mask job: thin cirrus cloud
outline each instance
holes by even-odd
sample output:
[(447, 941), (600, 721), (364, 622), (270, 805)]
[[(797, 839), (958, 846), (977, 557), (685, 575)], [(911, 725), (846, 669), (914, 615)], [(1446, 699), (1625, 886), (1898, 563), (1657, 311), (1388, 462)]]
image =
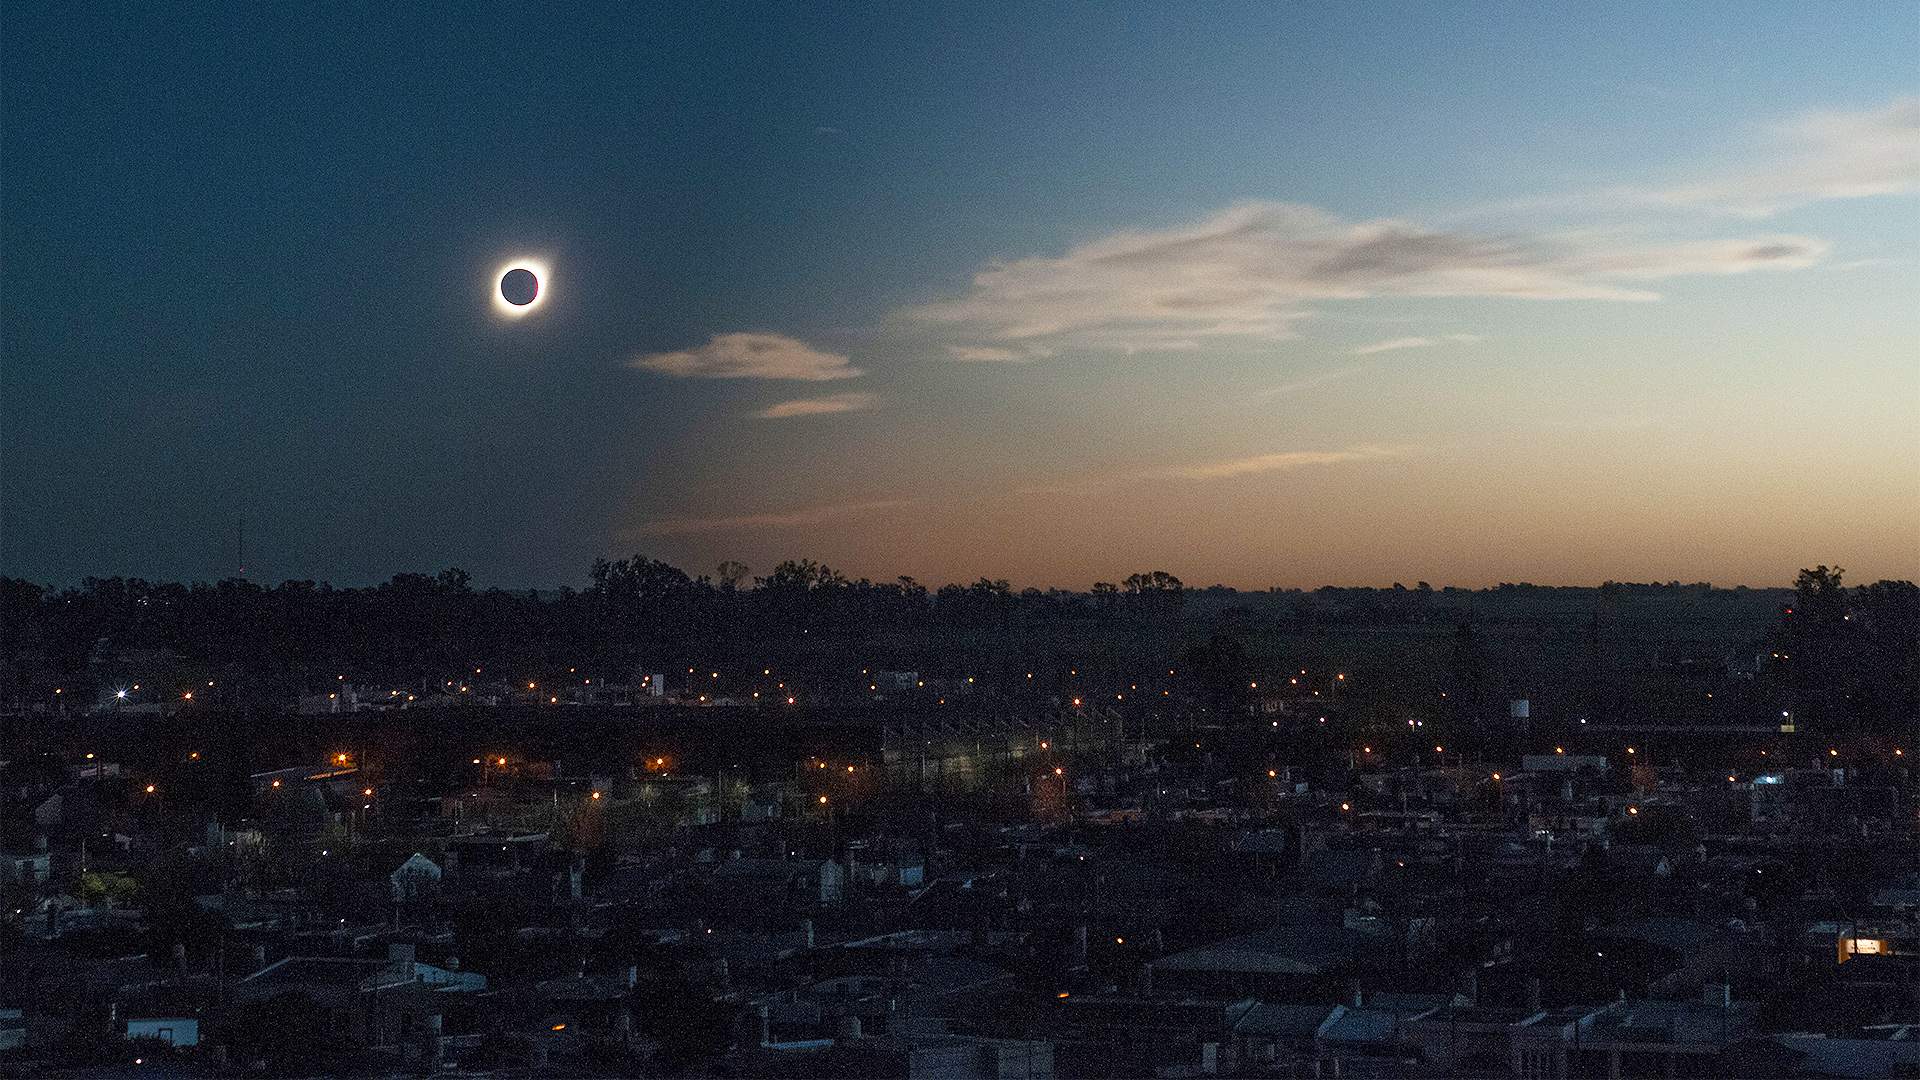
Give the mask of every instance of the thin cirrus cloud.
[(1160, 468), (1139, 475), (1145, 477), (1155, 476), (1191, 480), (1214, 480), (1383, 459), (1398, 456), (1402, 451), (1387, 447), (1369, 445), (1337, 450), (1315, 451), (1291, 451), (1261, 454), (1191, 465)]
[(636, 537), (678, 535), (708, 532), (787, 528), (818, 524), (842, 517), (898, 508), (920, 502), (918, 498), (906, 497), (821, 505), (788, 510), (728, 516), (664, 518), (644, 523), (628, 531), (627, 535)]
[(1479, 335), (1461, 333), (1443, 335), (1439, 337), (1416, 336), (1391, 339), (1364, 345), (1353, 350), (1353, 355), (1373, 355), (1386, 352), (1410, 349), (1427, 348), (1446, 343), (1475, 343), (1484, 339)]
[[(1363, 445), (1337, 450), (1275, 452), (1193, 464), (1124, 471), (1044, 485), (1024, 486), (1009, 493), (1017, 496), (1080, 492), (1151, 479), (1209, 481), (1400, 457), (1405, 451), (1398, 447)], [(828, 504), (786, 510), (706, 517), (677, 517), (657, 519), (624, 531), (623, 535), (634, 538), (734, 531), (792, 528), (820, 524), (841, 518), (901, 509), (929, 503), (929, 496), (909, 496)], [(994, 498), (1000, 492), (980, 492), (969, 496), (964, 493), (942, 497), (941, 502), (951, 502), (957, 498)]]
[(757, 412), (756, 417), (763, 419), (779, 419), (847, 413), (868, 410), (874, 407), (878, 400), (876, 394), (861, 392), (837, 394), (779, 402)]
[(1017, 347), (970, 345), (948, 345), (947, 352), (954, 360), (978, 363), (1024, 363), (1052, 356), (1055, 350), (1039, 346), (1025, 346)]
[(1717, 177), (1644, 192), (1647, 201), (1705, 208), (1742, 217), (1764, 217), (1816, 201), (1899, 194), (1920, 190), (1920, 96), (1907, 96), (1870, 110), (1809, 112), (1768, 127), (1761, 144), (1742, 153), (1752, 164)]
[(1708, 241), (1654, 242), (1595, 232), (1484, 234), (1437, 229), (1394, 219), (1350, 221), (1312, 206), (1252, 201), (1228, 208), (1185, 228), (1122, 232), (1071, 248), (1066, 253), (994, 263), (978, 271), (964, 295), (911, 307), (901, 314), (919, 324), (951, 329), (990, 343), (965, 349), (1069, 346), (1127, 351), (1198, 348), (1211, 339), (1274, 341), (1296, 336), (1294, 326), (1318, 304), (1388, 297), (1493, 297), (1541, 300), (1652, 301), (1659, 297), (1644, 284), (1667, 278), (1807, 267), (1823, 256), (1827, 245), (1808, 236), (1768, 235)]
[(678, 377), (717, 379), (755, 379), (791, 381), (828, 381), (858, 377), (863, 371), (851, 365), (847, 356), (819, 350), (785, 334), (736, 332), (715, 335), (695, 349), (650, 354), (633, 359), (629, 366)]
[(1069, 492), (1080, 492), (1148, 480), (1212, 481), (1388, 459), (1403, 456), (1406, 449), (1379, 445), (1360, 445), (1336, 450), (1303, 450), (1272, 452), (1204, 462), (1118, 471), (1072, 481), (1025, 486), (1016, 491), (1022, 495), (1054, 495)]
[(1296, 336), (1297, 323), (1329, 303), (1396, 297), (1648, 301), (1660, 298), (1647, 284), (1673, 278), (1801, 269), (1820, 261), (1828, 249), (1822, 240), (1797, 235), (1759, 235), (1673, 241), (1622, 231), (1551, 229), (1476, 231), (1461, 224), (1497, 213), (1508, 222), (1521, 209), (1601, 213), (1620, 209), (1694, 208), (1732, 217), (1759, 218), (1812, 202), (1920, 191), (1920, 96), (1907, 96), (1864, 110), (1808, 112), (1767, 126), (1760, 141), (1737, 147), (1732, 164), (1692, 169), (1693, 179), (1662, 185), (1626, 186), (1512, 202), (1461, 215), (1444, 227), (1396, 219), (1349, 220), (1312, 206), (1254, 201), (1225, 209), (1183, 228), (1118, 231), (1063, 252), (996, 262), (979, 269), (963, 294), (905, 309), (903, 317), (973, 339), (949, 350), (957, 359), (1020, 358), (1014, 349), (1060, 346), (1132, 352), (1190, 350), (1221, 340), (1277, 341)]
[(1376, 342), (1353, 349), (1353, 355), (1372, 355), (1392, 351), (1430, 347), (1437, 343), (1435, 339), (1428, 337), (1404, 337)]
[(1571, 211), (1596, 216), (1643, 213), (1648, 210), (1686, 210), (1733, 218), (1758, 219), (1817, 202), (1905, 194), (1920, 190), (1920, 96), (1906, 96), (1877, 107), (1852, 111), (1812, 111), (1762, 126), (1759, 131), (1726, 147), (1725, 156), (1731, 163), (1709, 168), (1694, 166), (1680, 170), (1679, 178), (1661, 183), (1629, 183), (1488, 203), (1456, 213), (1453, 222)]

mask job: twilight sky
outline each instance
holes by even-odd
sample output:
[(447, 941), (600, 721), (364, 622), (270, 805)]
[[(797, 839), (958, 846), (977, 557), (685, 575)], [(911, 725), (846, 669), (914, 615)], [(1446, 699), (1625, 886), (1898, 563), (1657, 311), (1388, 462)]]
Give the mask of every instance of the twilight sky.
[[(699, 573), (730, 557), (764, 572), (781, 557), (813, 556), (855, 575), (1073, 586), (1161, 567), (1195, 584), (1588, 583), (1610, 578), (1785, 584), (1800, 565), (1840, 563), (1854, 579), (1920, 576), (1920, 13), (1914, 4), (1261, 5), (1242, 6), (654, 6), (582, 21), (515, 4), (463, 22), (407, 5), (162, 10), (161, 5), (7, 6), (0, 37), (0, 573), (60, 584), (95, 574), (207, 580), (233, 573), (235, 522), (246, 518), (249, 576), (357, 583), (458, 564), (489, 585), (579, 583), (592, 557), (647, 552)], [(503, 320), (490, 299), (498, 269), (519, 256), (551, 267), (540, 309)]]

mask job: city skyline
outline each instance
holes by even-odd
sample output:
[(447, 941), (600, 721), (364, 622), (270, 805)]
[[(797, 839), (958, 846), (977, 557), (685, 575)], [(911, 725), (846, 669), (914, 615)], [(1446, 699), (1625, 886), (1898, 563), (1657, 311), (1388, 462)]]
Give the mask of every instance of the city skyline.
[[(160, 15), (11, 11), (4, 49), (4, 480), (0, 573), (59, 583), (115, 573), (164, 580), (228, 577), (244, 518), (251, 577), (364, 583), (404, 570), (463, 566), (485, 585), (578, 585), (593, 558), (644, 552), (690, 569), (810, 556), (851, 575), (1076, 587), (1155, 567), (1198, 585), (1593, 583), (1608, 579), (1786, 586), (1800, 566), (1838, 563), (1858, 582), (1920, 575), (1920, 83), (1912, 72), (1920, 25), (1900, 6), (1761, 7), (1736, 25), (1707, 10), (1600, 5), (1583, 10), (1217, 7), (1203, 23), (1163, 9), (1026, 9), (1014, 34), (983, 13), (663, 9), (648, 20), (445, 26), (399, 11), (331, 21), (275, 11), (204, 25)], [(487, 296), (513, 259), (542, 267), (540, 306), (506, 320)]]

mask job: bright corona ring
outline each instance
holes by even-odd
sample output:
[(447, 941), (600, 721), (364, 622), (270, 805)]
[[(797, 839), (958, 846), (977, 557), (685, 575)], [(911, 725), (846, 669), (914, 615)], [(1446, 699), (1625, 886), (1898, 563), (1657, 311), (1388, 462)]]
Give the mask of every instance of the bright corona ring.
[(550, 287), (549, 273), (545, 264), (535, 260), (521, 259), (502, 264), (492, 277), (491, 288), (493, 306), (497, 312), (509, 318), (523, 317), (539, 308), (545, 300)]

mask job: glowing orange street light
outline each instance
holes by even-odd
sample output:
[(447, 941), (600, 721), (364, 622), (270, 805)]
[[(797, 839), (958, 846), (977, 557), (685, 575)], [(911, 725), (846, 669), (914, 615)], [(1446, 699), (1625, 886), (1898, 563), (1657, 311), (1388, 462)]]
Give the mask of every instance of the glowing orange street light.
[(282, 786), (282, 780), (275, 778), (271, 783), (271, 787), (278, 788)]
[(145, 786), (144, 792), (148, 794), (154, 794), (156, 790), (156, 786), (152, 784), (149, 784)]
[(602, 793), (596, 789), (590, 794), (591, 799), (598, 800), (602, 797)]

